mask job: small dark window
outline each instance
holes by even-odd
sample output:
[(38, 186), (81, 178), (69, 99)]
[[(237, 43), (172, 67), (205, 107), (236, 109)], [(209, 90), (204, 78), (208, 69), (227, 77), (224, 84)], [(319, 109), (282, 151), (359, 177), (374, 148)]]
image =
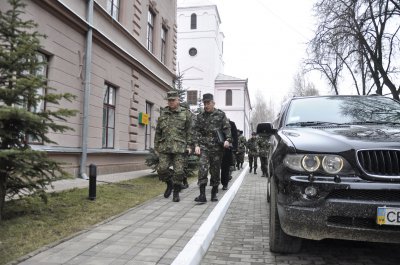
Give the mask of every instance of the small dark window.
[(190, 56), (194, 56), (197, 55), (197, 49), (195, 48), (190, 48), (189, 50), (189, 54)]
[(197, 29), (197, 16), (194, 12), (192, 15), (191, 13), (191, 23), (190, 28), (193, 29)]
[(197, 90), (190, 90), (192, 91), (187, 91), (187, 103), (190, 105), (197, 105), (198, 101), (198, 100), (197, 96), (198, 92)]
[(226, 106), (232, 106), (232, 90), (228, 89), (227, 91), (226, 89)]

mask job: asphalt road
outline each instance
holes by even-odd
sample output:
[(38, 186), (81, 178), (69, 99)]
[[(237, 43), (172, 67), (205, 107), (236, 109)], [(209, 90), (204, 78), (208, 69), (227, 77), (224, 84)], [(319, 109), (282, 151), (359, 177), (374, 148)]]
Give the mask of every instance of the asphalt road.
[(336, 240), (310, 241), (305, 241), (302, 249), (300, 253), (287, 255), (276, 254), (269, 252), (269, 207), (266, 201), (266, 179), (260, 177), (260, 174), (256, 175), (247, 173), (242, 184), (235, 198), (232, 202), (224, 219), (212, 243), (202, 261), (201, 264), (227, 264), (231, 265), (242, 264), (250, 265), (267, 264), (275, 264), (290, 265), (294, 264), (309, 265), (381, 265), (396, 265), (400, 264), (400, 245), (371, 243)]

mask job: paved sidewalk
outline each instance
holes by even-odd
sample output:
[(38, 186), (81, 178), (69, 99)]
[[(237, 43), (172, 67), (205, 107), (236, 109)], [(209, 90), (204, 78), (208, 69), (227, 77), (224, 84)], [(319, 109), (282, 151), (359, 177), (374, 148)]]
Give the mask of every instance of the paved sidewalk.
[[(253, 264), (251, 265), (271, 264), (275, 264), (275, 257), (269, 250), (269, 207), (266, 196), (267, 186), (267, 178), (261, 177), (261, 173), (255, 174), (248, 172), (237, 194), (225, 216), (224, 220), (219, 229), (214, 239), (202, 261), (201, 265), (222, 265), (220, 264), (238, 265)], [(290, 261), (283, 264), (291, 264)], [(312, 263), (303, 263), (307, 265)]]
[[(189, 188), (184, 190), (180, 193), (181, 201), (177, 203), (172, 202), (172, 196), (166, 200), (162, 194), (138, 207), (130, 209), (125, 213), (105, 223), (96, 226), (70, 239), (39, 253), (20, 263), (24, 265), (32, 264), (39, 265), (68, 264), (92, 264), (96, 265), (109, 264), (117, 265), (122, 264), (146, 265), (155, 264), (171, 264), (203, 223), (218, 203), (210, 201), (211, 187), (207, 187), (206, 193), (208, 202), (197, 206), (193, 199), (198, 196), (199, 190), (195, 183), (191, 183)], [(72, 183), (59, 183), (55, 184), (55, 190), (62, 190)], [(234, 171), (232, 184), (242, 171)], [(226, 191), (220, 190), (218, 196), (221, 200)], [(73, 180), (80, 183), (88, 184), (88, 180)], [(119, 174), (113, 174), (116, 179)], [(105, 179), (110, 182), (110, 177)], [(98, 180), (104, 178), (99, 176)], [(137, 172), (137, 176), (141, 175)]]
[[(151, 169), (146, 169), (144, 170), (134, 171), (128, 172), (109, 174), (102, 175), (98, 175), (96, 179), (98, 185), (123, 181), (126, 180), (133, 179), (156, 173), (151, 173), (154, 171)], [(88, 187), (89, 183), (89, 179), (75, 178), (73, 179), (69, 179), (59, 180), (52, 183), (53, 187), (49, 186), (47, 188), (47, 192), (58, 192), (64, 190), (75, 188), (83, 188)]]

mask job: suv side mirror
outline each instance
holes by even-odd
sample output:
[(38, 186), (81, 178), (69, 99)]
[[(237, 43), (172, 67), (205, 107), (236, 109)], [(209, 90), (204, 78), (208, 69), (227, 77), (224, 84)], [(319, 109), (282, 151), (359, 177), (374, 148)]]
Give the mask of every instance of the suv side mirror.
[(256, 133), (259, 134), (268, 134), (270, 135), (275, 133), (276, 131), (276, 129), (274, 129), (272, 123), (268, 122), (262, 122), (257, 125), (257, 128)]

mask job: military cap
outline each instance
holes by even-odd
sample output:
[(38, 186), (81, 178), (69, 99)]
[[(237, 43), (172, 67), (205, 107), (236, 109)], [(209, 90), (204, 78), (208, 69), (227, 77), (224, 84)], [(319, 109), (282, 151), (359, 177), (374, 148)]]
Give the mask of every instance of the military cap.
[(213, 100), (213, 95), (210, 93), (205, 93), (207, 94), (203, 94), (203, 98), (202, 101), (208, 101)]
[(179, 95), (177, 91), (170, 91), (168, 92), (167, 93), (167, 97), (168, 101), (170, 99), (174, 99), (179, 98)]

